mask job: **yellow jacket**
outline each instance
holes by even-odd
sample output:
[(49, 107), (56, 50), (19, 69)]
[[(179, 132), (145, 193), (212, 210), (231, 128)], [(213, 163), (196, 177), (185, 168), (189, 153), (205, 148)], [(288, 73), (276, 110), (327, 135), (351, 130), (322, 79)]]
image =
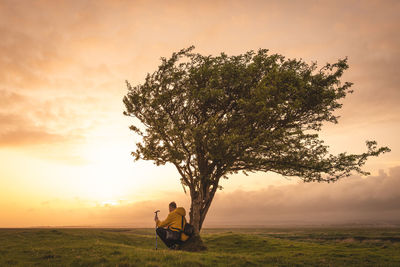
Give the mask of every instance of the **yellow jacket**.
[[(184, 208), (183, 207), (179, 207), (174, 210), (168, 214), (167, 218), (163, 221), (157, 220), (156, 225), (157, 223), (157, 227), (166, 227), (174, 231), (178, 231), (182, 230), (186, 223), (186, 219), (185, 218), (186, 212)], [(189, 237), (182, 232), (181, 235), (181, 239), (182, 241), (186, 241)], [(183, 221), (183, 228), (182, 225), (182, 219)]]

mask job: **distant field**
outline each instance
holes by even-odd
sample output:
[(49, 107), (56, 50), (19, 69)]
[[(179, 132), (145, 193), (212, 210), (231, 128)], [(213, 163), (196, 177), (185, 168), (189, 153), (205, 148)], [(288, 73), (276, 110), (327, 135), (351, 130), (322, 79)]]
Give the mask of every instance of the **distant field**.
[(267, 229), (204, 229), (202, 236), (208, 248), (207, 252), (195, 253), (169, 250), (159, 242), (159, 250), (155, 251), (154, 229), (46, 229), (0, 229), (0, 266), (157, 266), (400, 266), (400, 228), (318, 228)]

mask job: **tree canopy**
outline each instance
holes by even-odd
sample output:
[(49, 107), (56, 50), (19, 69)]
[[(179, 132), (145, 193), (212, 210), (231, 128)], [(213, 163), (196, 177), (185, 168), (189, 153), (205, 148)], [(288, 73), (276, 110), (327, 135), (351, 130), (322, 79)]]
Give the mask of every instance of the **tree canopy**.
[[(219, 184), (220, 178), (239, 172), (271, 171), (286, 176), (297, 176), (306, 182), (323, 181), (331, 182), (350, 175), (353, 171), (357, 173), (366, 174), (361, 168), (369, 157), (390, 151), (388, 147), (378, 147), (375, 141), (366, 141), (366, 152), (359, 154), (341, 153), (337, 155), (330, 154), (327, 146), (319, 137), (318, 133), (325, 122), (338, 123), (338, 117), (334, 111), (342, 107), (341, 101), (351, 90), (352, 83), (340, 81), (343, 73), (348, 67), (347, 58), (341, 59), (333, 64), (327, 64), (319, 68), (316, 63), (308, 64), (300, 59), (288, 59), (279, 54), (269, 54), (265, 48), (235, 56), (229, 56), (223, 53), (217, 56), (205, 56), (193, 52), (194, 46), (172, 54), (169, 59), (161, 58), (161, 64), (155, 72), (147, 75), (144, 83), (133, 86), (127, 81), (128, 93), (122, 98), (126, 108), (124, 114), (138, 119), (143, 126), (133, 125), (129, 128), (142, 138), (136, 145), (136, 151), (131, 153), (136, 159), (151, 160), (158, 165), (172, 163), (178, 170), (183, 187), (189, 188), (192, 198), (191, 221), (196, 214), (194, 206), (199, 205), (200, 228)], [(197, 198), (199, 203), (193, 204)]]

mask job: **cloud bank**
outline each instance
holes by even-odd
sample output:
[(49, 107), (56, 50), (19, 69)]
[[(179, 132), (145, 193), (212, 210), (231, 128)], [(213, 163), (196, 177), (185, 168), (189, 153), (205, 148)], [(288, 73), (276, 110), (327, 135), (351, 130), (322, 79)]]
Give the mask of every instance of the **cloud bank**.
[(373, 176), (365, 178), (354, 176), (333, 184), (319, 183), (301, 183), (293, 185), (273, 186), (261, 190), (248, 192), (238, 191), (219, 195), (215, 201), (215, 205), (210, 214), (210, 224), (247, 224), (252, 225), (275, 224), (337, 224), (360, 223), (367, 224), (400, 223), (400, 167), (391, 168), (389, 175), (381, 172), (379, 176)]
[[(272, 225), (311, 225), (356, 224), (400, 224), (400, 166), (390, 169), (389, 175), (382, 172), (377, 176), (372, 176), (364, 178), (357, 176), (353, 176), (335, 183), (300, 183), (291, 185), (271, 186), (267, 188), (254, 191), (247, 191), (239, 190), (228, 193), (221, 191), (217, 193), (205, 222), (205, 227), (219, 226)], [(169, 197), (162, 201), (142, 203), (135, 204), (129, 207), (110, 209), (111, 214), (123, 221), (124, 211), (130, 211), (133, 217), (146, 218), (153, 209), (166, 206), (169, 201), (176, 199), (188, 207), (188, 199)]]
[[(367, 224), (385, 225), (400, 224), (400, 166), (390, 169), (389, 174), (382, 172), (377, 176), (372, 176), (364, 178), (356, 176), (350, 177), (332, 184), (320, 183), (301, 183), (289, 185), (273, 186), (263, 189), (252, 191), (239, 190), (227, 193), (223, 192), (218, 192), (205, 221), (204, 227), (261, 226), (318, 225)], [(157, 199), (132, 203), (127, 203), (123, 200), (106, 203), (97, 203), (97, 207), (84, 207), (87, 203), (83, 200), (77, 198), (73, 201), (81, 208), (71, 208), (65, 207), (67, 201), (56, 199), (42, 202), (40, 207), (33, 208), (26, 210), (24, 214), (19, 214), (12, 218), (2, 218), (0, 227), (6, 227), (8, 222), (19, 226), (89, 226), (100, 227), (104, 226), (117, 227), (153, 227), (153, 210), (161, 209), (160, 217), (164, 218), (168, 213), (167, 209), (169, 201), (175, 201), (189, 211), (189, 198), (181, 192), (165, 192)], [(36, 217), (35, 221), (29, 225), (21, 221), (17, 224), (16, 219)], [(63, 202), (63, 207), (56, 206)]]

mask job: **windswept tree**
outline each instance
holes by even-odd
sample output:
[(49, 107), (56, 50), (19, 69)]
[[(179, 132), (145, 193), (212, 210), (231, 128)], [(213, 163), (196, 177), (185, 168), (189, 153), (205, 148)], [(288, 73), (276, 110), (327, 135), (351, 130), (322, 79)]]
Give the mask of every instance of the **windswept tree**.
[(140, 123), (130, 126), (131, 130), (141, 137), (136, 146), (136, 151), (131, 153), (136, 159), (151, 160), (157, 165), (171, 163), (177, 168), (184, 190), (189, 192), (191, 197), (190, 222), (199, 233), (216, 192), (221, 187), (219, 183), (221, 179), (238, 172), (273, 172), (286, 176), (296, 176), (307, 182), (333, 182), (354, 172), (367, 175), (361, 168), (369, 157), (390, 151), (388, 147), (378, 147), (375, 141), (366, 141), (366, 152), (359, 154), (341, 153), (337, 155), (330, 154), (326, 145), (319, 138), (318, 133), (325, 122), (338, 123), (338, 116), (333, 113), (343, 105), (339, 101), (349, 94), (352, 83), (339, 81), (343, 73), (348, 68), (347, 59), (341, 59), (333, 64), (327, 64), (318, 69), (316, 63), (308, 64), (301, 60), (287, 58), (278, 54), (268, 54), (268, 50), (262, 49), (235, 56), (228, 56), (222, 52), (219, 56), (205, 56), (193, 52), (194, 46), (172, 54), (170, 59), (161, 58), (161, 64), (154, 73), (148, 74), (143, 84), (133, 86), (127, 81), (128, 92), (123, 99), (126, 109), (123, 114), (138, 119)]

